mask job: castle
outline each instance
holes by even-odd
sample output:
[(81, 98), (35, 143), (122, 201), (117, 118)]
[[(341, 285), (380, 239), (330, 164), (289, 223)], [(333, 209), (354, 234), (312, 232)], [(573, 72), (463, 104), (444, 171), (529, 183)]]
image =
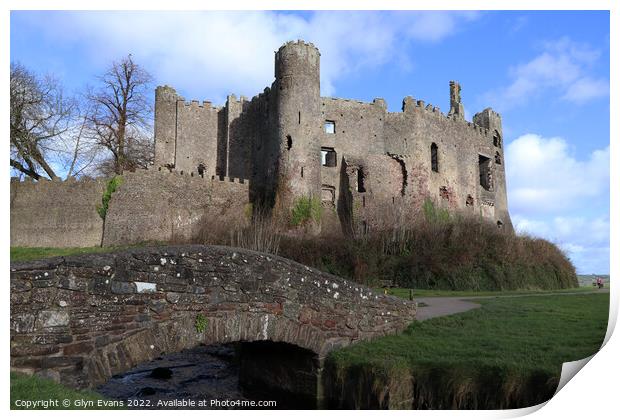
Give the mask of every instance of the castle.
[[(303, 199), (321, 200), (321, 220), (312, 227), (315, 233), (364, 233), (381, 228), (384, 223), (406, 223), (427, 199), (452, 211), (478, 215), (496, 224), (498, 228), (512, 230), (507, 204), (501, 116), (489, 108), (474, 115), (473, 122), (465, 121), (459, 83), (450, 81), (450, 110), (446, 116), (436, 107), (408, 96), (402, 102), (402, 112), (388, 112), (386, 102), (378, 97), (371, 103), (320, 96), (320, 53), (313, 44), (298, 41), (285, 43), (275, 54), (275, 81), (261, 93), (250, 100), (230, 95), (223, 107), (215, 107), (210, 102), (184, 101), (171, 86), (159, 86), (155, 93), (155, 162), (151, 169), (129, 174), (110, 202), (109, 212), (102, 230), (103, 243), (108, 245), (155, 240), (169, 240), (176, 236), (188, 238), (199, 223), (219, 224), (222, 219), (241, 219), (249, 204), (268, 208), (285, 215)], [(13, 235), (13, 191), (12, 187), (12, 242), (20, 235)]]
[[(382, 212), (394, 206), (409, 210), (427, 196), (452, 208), (467, 210), (492, 220), (501, 226), (510, 225), (506, 201), (505, 173), (503, 163), (501, 117), (489, 108), (475, 115), (472, 123), (465, 121), (459, 83), (450, 82), (450, 111), (446, 117), (437, 108), (410, 97), (404, 98), (402, 113), (389, 113), (384, 99), (376, 99), (371, 103), (320, 96), (320, 52), (313, 45), (299, 41), (286, 43), (275, 53), (275, 79), (271, 86), (250, 100), (230, 96), (223, 108), (212, 107), (210, 103), (184, 102), (171, 87), (158, 87), (156, 93), (155, 136), (156, 145), (155, 166), (212, 177), (229, 177), (249, 179), (253, 202), (263, 200), (270, 204), (280, 199), (289, 208), (302, 196), (320, 197), (323, 206), (336, 209), (339, 216), (358, 220), (368, 228), (378, 222)], [(356, 214), (342, 214), (348, 210)]]

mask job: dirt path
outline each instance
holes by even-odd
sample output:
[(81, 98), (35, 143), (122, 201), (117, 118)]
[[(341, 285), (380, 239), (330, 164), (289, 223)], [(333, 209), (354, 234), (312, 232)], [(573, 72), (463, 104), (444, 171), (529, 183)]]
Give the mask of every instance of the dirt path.
[(509, 295), (483, 296), (455, 297), (424, 297), (414, 299), (420, 304), (424, 304), (418, 308), (416, 319), (422, 321), (433, 318), (450, 315), (467, 311), (478, 308), (482, 305), (478, 303), (470, 301), (476, 299), (506, 298), (540, 296), (565, 295), (609, 293), (609, 289), (597, 290), (589, 292), (574, 292), (556, 293)]

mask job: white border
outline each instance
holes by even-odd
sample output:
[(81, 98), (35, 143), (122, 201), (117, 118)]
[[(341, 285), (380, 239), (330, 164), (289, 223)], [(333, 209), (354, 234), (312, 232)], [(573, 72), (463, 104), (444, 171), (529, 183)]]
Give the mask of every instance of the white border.
[[(35, 0), (4, 0), (4, 10), (0, 18), (1, 47), (2, 51), (0, 71), (5, 82), (1, 85), (2, 93), (2, 133), (8, 134), (8, 103), (10, 10), (62, 9), (67, 10), (195, 10), (203, 9), (222, 10), (315, 10), (319, 9), (334, 10), (357, 8), (371, 10), (387, 9), (436, 10), (611, 10), (611, 73), (611, 115), (620, 116), (617, 91), (617, 77), (619, 70), (617, 48), (619, 19), (617, 2), (609, 0), (569, 1), (538, 0), (502, 1), (480, 0), (467, 2), (455, 0), (416, 1), (390, 0), (367, 2), (360, 1), (350, 2), (340, 0), (262, 1), (245, 1), (229, 0), (225, 2), (205, 4), (197, 1), (177, 0), (173, 2), (158, 0), (129, 2), (125, 0), (91, 1), (87, 3), (76, 0), (53, 1)], [(501, 411), (412, 412), (408, 411), (382, 412), (381, 416), (408, 419), (412, 416), (427, 418), (505, 418), (522, 416), (533, 412), (532, 417), (543, 419), (560, 418), (564, 419), (609, 418), (617, 414), (617, 377), (620, 372), (617, 355), (620, 348), (617, 337), (611, 335), (617, 319), (619, 296), (618, 288), (613, 286), (619, 272), (618, 258), (620, 251), (616, 218), (620, 213), (618, 182), (620, 172), (617, 142), (619, 138), (618, 119), (611, 118), (610, 138), (616, 139), (611, 145), (611, 255), (617, 255), (611, 261), (611, 274), (612, 280), (610, 321), (604, 348), (592, 358), (585, 368), (547, 403), (537, 407), (517, 410)], [(313, 412), (297, 412), (239, 411), (235, 412), (183, 412), (184, 416), (200, 417), (213, 416), (225, 418), (251, 416), (258, 419), (295, 416), (301, 418), (315, 419), (317, 415), (333, 418), (352, 414), (335, 411)], [(1, 185), (3, 196), (1, 211), (4, 217), (1, 227), (4, 240), (0, 257), (5, 276), (9, 273), (9, 239), (8, 160), (5, 154), (5, 178)], [(4, 342), (0, 350), (5, 360), (1, 367), (4, 380), (3, 401), (5, 409), (9, 410), (9, 336), (5, 329)], [(10, 415), (19, 418), (29, 418), (42, 415), (49, 418), (76, 418), (85, 416), (83, 412), (14, 412)], [(98, 418), (139, 416), (143, 413), (130, 412), (93, 411), (88, 413), (89, 417)], [(153, 411), (142, 414), (154, 418), (167, 418), (174, 414), (170, 411)], [(4, 320), (6, 325), (9, 318), (8, 280), (5, 284)], [(363, 418), (375, 417), (376, 413), (364, 410), (353, 415)]]

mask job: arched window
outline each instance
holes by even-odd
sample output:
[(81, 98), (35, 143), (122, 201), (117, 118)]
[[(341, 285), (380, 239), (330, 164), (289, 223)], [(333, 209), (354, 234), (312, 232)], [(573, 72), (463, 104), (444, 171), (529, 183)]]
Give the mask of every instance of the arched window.
[(438, 148), (436, 144), (432, 142), (431, 147), (431, 167), (432, 171), (437, 172), (439, 172), (438, 155)]

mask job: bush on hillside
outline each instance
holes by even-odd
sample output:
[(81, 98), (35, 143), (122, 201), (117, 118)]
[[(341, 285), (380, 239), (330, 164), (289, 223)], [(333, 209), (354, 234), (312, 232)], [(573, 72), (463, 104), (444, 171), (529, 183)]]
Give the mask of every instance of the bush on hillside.
[[(559, 248), (546, 240), (513, 234), (500, 229), (494, 224), (480, 218), (455, 216), (442, 209), (437, 209), (427, 200), (422, 209), (422, 214), (413, 225), (406, 227), (398, 223), (392, 223), (396, 227), (352, 238), (339, 236), (321, 237), (282, 236), (276, 225), (262, 212), (246, 227), (206, 229), (211, 235), (201, 235), (201, 243), (229, 245), (274, 253), (318, 269), (371, 286), (378, 287), (388, 284), (406, 288), (456, 290), (546, 290), (579, 287), (574, 266)], [(313, 207), (308, 199), (300, 213), (311, 215)]]

